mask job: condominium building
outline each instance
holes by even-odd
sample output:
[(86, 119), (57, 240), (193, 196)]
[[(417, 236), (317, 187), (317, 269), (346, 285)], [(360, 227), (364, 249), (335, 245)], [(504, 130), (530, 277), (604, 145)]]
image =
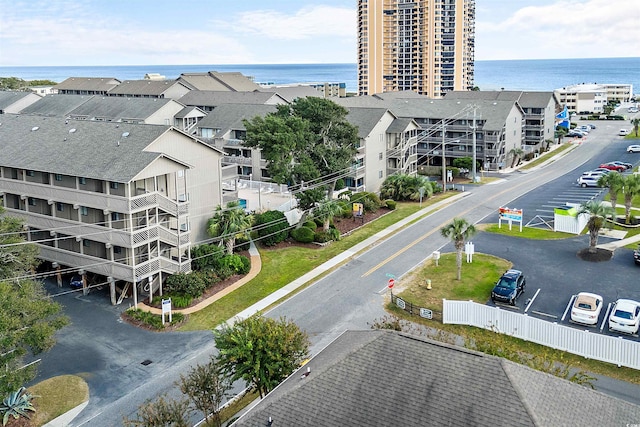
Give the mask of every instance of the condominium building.
[(452, 90), (471, 90), (474, 84), (475, 0), (358, 0), (358, 95), (370, 95), (378, 93), (410, 90), (437, 99)]
[(629, 102), (633, 95), (633, 86), (630, 84), (611, 84), (583, 83), (555, 89), (554, 93), (562, 105), (567, 107), (570, 112), (600, 114), (604, 114), (604, 108), (609, 101), (618, 102)]

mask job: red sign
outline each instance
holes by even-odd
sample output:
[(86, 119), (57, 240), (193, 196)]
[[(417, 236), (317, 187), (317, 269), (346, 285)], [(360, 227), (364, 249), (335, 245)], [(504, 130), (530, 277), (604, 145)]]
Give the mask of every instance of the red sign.
[(388, 288), (393, 288), (394, 284), (395, 284), (395, 280), (392, 278), (391, 277), (388, 281)]

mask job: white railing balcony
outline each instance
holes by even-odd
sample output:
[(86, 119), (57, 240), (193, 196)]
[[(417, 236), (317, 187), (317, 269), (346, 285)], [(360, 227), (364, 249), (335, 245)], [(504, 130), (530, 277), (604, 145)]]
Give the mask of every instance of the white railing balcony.
[(85, 270), (108, 277), (112, 277), (117, 280), (132, 281), (134, 269), (130, 265), (68, 251), (44, 245), (38, 245), (40, 252), (39, 257), (44, 260), (54, 262), (58, 262), (59, 264)]

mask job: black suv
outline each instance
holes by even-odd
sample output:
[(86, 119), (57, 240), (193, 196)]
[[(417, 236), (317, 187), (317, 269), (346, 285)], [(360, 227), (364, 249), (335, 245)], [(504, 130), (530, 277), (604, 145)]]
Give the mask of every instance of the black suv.
[(499, 302), (508, 303), (511, 305), (515, 305), (516, 298), (525, 291), (526, 280), (522, 272), (515, 269), (510, 269), (505, 272), (498, 281), (491, 293), (491, 298), (492, 302)]

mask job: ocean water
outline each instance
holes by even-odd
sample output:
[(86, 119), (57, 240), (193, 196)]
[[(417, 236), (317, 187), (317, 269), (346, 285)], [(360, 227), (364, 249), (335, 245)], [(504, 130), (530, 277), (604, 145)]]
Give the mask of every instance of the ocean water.
[[(214, 71), (225, 72), (239, 72), (254, 79), (258, 83), (340, 82), (345, 84), (349, 92), (357, 92), (357, 64), (339, 63), (337, 64), (259, 64), (219, 65), (212, 64), (192, 65), (147, 65), (125, 66), (49, 66), (27, 67), (0, 67), (0, 77), (17, 77), (27, 80), (45, 79), (60, 82), (69, 77), (112, 77), (122, 80), (142, 79), (146, 73), (158, 73), (169, 79), (177, 78), (181, 73)], [(581, 83), (616, 83), (633, 84), (635, 94), (640, 92), (640, 57), (632, 58), (549, 59), (545, 60), (513, 60), (475, 61), (475, 84), (482, 90), (519, 90), (548, 91), (569, 85)]]

